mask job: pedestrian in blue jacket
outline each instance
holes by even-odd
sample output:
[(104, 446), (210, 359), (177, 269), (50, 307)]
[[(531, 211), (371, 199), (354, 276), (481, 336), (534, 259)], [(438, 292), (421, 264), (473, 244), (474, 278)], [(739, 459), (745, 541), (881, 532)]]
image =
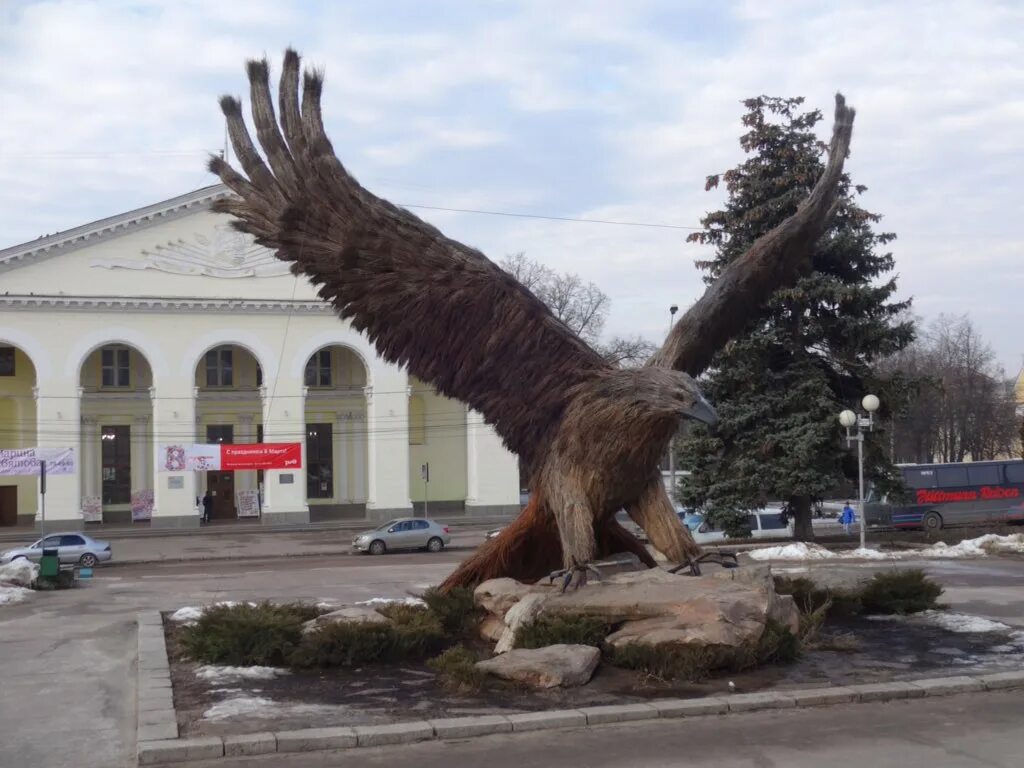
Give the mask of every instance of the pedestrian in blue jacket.
[(851, 526), (856, 520), (856, 514), (848, 501), (847, 500), (840, 516), (839, 521), (843, 526), (846, 533), (849, 534)]

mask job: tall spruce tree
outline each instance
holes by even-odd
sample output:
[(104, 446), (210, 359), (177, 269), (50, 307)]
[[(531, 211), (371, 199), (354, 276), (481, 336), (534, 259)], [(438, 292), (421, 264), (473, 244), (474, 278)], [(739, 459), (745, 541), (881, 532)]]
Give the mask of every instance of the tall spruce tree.
[[(885, 400), (887, 386), (873, 373), (873, 362), (905, 347), (914, 336), (906, 302), (894, 301), (893, 256), (884, 248), (896, 235), (872, 231), (881, 217), (858, 206), (855, 200), (866, 188), (854, 186), (844, 174), (834, 220), (813, 251), (808, 268), (794, 287), (779, 291), (747, 329), (716, 356), (702, 385), (721, 416), (716, 428), (696, 427), (677, 441), (677, 465), (691, 472), (680, 481), (677, 495), (684, 504), (703, 507), (714, 521), (733, 535), (744, 534), (746, 515), (770, 499), (782, 499), (795, 524), (796, 539), (812, 540), (811, 512), (814, 502), (856, 474), (856, 459), (847, 449), (837, 424), (837, 412), (858, 403), (862, 395), (873, 390)], [(710, 284), (758, 238), (794, 212), (821, 173), (826, 146), (813, 132), (822, 115), (819, 110), (803, 111), (803, 98), (760, 97), (747, 100), (741, 146), (749, 157), (734, 169), (707, 178), (707, 191), (724, 182), (729, 197), (723, 209), (708, 214), (690, 240), (716, 247), (714, 258), (696, 263)], [(867, 472), (878, 478), (892, 478), (881, 435), (875, 435), (866, 447)]]

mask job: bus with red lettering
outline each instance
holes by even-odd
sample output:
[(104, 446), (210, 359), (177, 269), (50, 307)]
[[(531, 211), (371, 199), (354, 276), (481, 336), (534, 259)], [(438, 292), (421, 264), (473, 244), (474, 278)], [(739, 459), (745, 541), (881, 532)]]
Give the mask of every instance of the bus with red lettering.
[(890, 503), (887, 498), (873, 504), (871, 498), (865, 508), (865, 521), (870, 525), (900, 528), (921, 528), (933, 532), (949, 526), (976, 524), (1024, 523), (1024, 460), (1008, 460), (960, 463), (899, 465), (906, 491), (902, 501)]

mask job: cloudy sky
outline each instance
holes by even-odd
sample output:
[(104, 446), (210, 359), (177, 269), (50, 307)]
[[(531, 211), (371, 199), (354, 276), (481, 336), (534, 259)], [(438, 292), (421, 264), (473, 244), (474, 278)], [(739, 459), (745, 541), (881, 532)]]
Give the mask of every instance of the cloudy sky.
[[(335, 148), (364, 185), (398, 203), (693, 227), (723, 200), (720, 192), (703, 192), (704, 177), (738, 163), (741, 99), (755, 95), (802, 96), (828, 113), (836, 89), (859, 109), (849, 172), (870, 190), (861, 200), (900, 238), (894, 244), (901, 294), (913, 297), (918, 314), (970, 313), (1011, 374), (1021, 368), (1024, 274), (1022, 179), (1024, 170), (1024, 4), (1013, 1), (802, 2), (558, 1), (523, 2), (319, 1), (0, 0), (0, 248), (212, 184), (203, 157), (224, 143), (216, 96), (244, 92), (244, 59), (266, 53), (276, 65), (286, 44), (326, 70), (325, 113)], [(497, 258), (516, 251), (598, 283), (614, 299), (607, 332), (663, 336), (672, 302), (687, 307), (703, 290), (693, 261), (702, 255), (679, 228), (607, 225), (416, 210), (448, 233)]]

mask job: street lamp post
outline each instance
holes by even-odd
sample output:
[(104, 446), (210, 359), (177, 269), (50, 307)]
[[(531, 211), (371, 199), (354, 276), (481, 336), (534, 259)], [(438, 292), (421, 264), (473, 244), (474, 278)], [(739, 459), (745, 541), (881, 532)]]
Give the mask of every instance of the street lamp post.
[[(670, 485), (670, 491), (669, 495), (673, 502), (673, 508), (675, 505), (676, 479), (674, 453), (674, 439), (675, 435), (673, 435), (669, 444), (669, 463)], [(669, 336), (674, 326), (674, 320), (675, 316), (678, 311), (678, 305), (672, 304), (669, 309), (670, 313), (670, 317)]]
[[(862, 400), (861, 405), (867, 414), (866, 418), (851, 410), (844, 410), (839, 415), (839, 422), (846, 430), (846, 436), (848, 447), (853, 441), (857, 442), (858, 450), (859, 497), (858, 501), (859, 513), (860, 549), (865, 549), (864, 472), (863, 448), (865, 436), (865, 431), (873, 430), (873, 414), (880, 406), (880, 401), (878, 397), (872, 394), (867, 394)], [(851, 434), (852, 428), (856, 428), (855, 434)]]

